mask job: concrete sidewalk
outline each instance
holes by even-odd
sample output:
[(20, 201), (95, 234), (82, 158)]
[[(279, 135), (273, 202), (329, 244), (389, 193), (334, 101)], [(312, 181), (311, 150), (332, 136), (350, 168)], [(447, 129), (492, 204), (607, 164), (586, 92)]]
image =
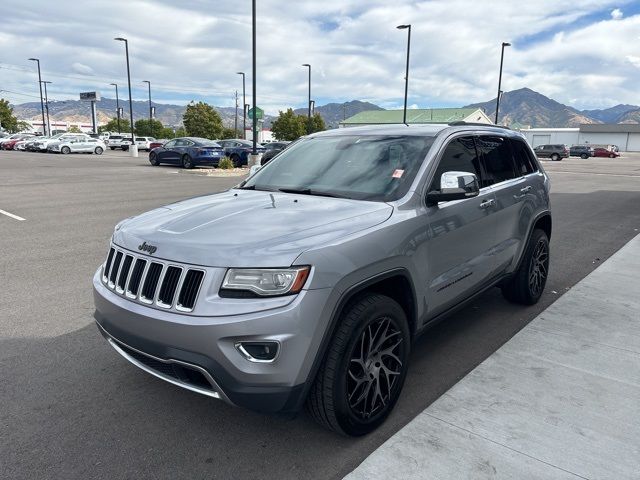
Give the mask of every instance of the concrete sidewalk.
[(640, 236), (637, 236), (541, 314), (503, 346), (367, 458), (347, 479), (576, 479), (640, 479)]

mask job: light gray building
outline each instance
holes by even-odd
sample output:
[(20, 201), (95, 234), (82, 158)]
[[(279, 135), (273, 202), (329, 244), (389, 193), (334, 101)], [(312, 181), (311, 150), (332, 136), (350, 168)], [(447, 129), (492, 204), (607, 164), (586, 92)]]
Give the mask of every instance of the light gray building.
[(620, 151), (640, 152), (640, 124), (584, 124), (577, 128), (533, 128), (521, 130), (532, 147), (544, 144), (565, 144), (569, 146), (586, 144), (591, 145), (601, 145), (605, 146), (616, 145)]

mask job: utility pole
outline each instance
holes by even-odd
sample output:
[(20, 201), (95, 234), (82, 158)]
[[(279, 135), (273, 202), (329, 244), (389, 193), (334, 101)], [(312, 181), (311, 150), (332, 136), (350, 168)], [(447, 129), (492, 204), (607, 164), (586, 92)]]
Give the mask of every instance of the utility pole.
[(304, 64), (301, 66), (309, 68), (308, 69), (308, 117), (307, 130), (307, 134), (310, 134), (312, 129), (311, 126), (311, 65), (309, 64)]
[(41, 107), (42, 118), (43, 130), (43, 136), (47, 135), (45, 123), (45, 116), (43, 96), (42, 88), (42, 84), (40, 64), (40, 60), (36, 58), (29, 58), (28, 60), (37, 62), (38, 70), (38, 76), (40, 93)]
[(47, 88), (47, 84), (51, 84), (53, 82), (47, 81), (41, 81), (44, 85), (45, 102), (46, 116), (46, 121), (48, 134), (51, 135), (51, 127), (49, 114), (48, 97)]
[(121, 133), (120, 120), (120, 110), (119, 103), (118, 86), (116, 83), (112, 83), (109, 85), (115, 86), (116, 99), (117, 113), (117, 123), (118, 133)]
[(495, 123), (497, 126), (499, 118), (499, 110), (501, 93), (501, 81), (503, 65), (504, 53), (505, 47), (511, 46), (511, 44), (507, 42), (503, 42), (501, 50), (500, 69), (499, 73), (498, 92), (496, 100), (496, 104)]
[(237, 74), (242, 76), (243, 88), (243, 106), (244, 104), (243, 113), (243, 128), (242, 139), (246, 139), (246, 123), (247, 111), (246, 94), (245, 73), (243, 72), (237, 72)]
[(238, 92), (236, 89), (235, 94), (235, 112), (234, 131), (234, 137), (237, 138), (238, 136), (237, 132), (238, 126)]
[(252, 161), (250, 162), (250, 166), (256, 165), (258, 160), (257, 145), (258, 128), (257, 121), (257, 109), (256, 86), (257, 71), (256, 66), (256, 44), (257, 46), (256, 37), (256, 0), (252, 0), (252, 91), (253, 101), (252, 120), (253, 124), (252, 155)]
[(405, 85), (404, 100), (403, 119), (403, 123), (407, 126), (407, 104), (408, 92), (409, 70), (410, 53), (411, 31), (411, 23), (406, 25), (400, 25), (395, 28), (402, 30), (402, 29), (408, 29), (407, 46), (406, 70), (405, 77)]

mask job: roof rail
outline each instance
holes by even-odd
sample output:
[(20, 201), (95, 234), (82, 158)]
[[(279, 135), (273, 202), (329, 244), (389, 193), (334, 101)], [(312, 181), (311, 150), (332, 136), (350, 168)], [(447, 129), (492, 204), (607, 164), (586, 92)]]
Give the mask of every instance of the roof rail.
[(511, 130), (509, 127), (505, 126), (492, 124), (488, 124), (476, 122), (455, 121), (447, 123), (450, 126), (478, 126), (489, 127), (500, 128), (504, 129)]

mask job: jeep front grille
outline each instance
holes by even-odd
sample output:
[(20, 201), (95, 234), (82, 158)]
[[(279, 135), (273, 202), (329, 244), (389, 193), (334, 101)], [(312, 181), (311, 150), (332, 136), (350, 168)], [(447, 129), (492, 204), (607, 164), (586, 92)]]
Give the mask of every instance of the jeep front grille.
[(111, 247), (103, 267), (102, 280), (107, 287), (118, 294), (147, 305), (152, 305), (165, 309), (175, 309), (182, 312), (191, 312), (194, 308), (205, 274), (203, 270), (158, 260), (139, 257), (127, 251)]

